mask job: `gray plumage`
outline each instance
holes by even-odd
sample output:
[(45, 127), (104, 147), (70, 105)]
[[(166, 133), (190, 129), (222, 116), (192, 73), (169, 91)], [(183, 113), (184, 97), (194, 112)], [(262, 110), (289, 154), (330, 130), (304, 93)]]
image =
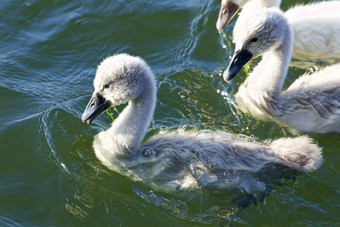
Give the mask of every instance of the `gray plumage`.
[(90, 122), (100, 113), (96, 110), (104, 111), (103, 106), (111, 107), (128, 101), (127, 106), (118, 117), (107, 131), (100, 132), (95, 138), (93, 145), (98, 159), (110, 169), (130, 177), (135, 180), (142, 181), (155, 189), (165, 191), (188, 190), (196, 189), (205, 186), (209, 186), (221, 188), (237, 188), (250, 192), (265, 190), (265, 185), (255, 177), (254, 173), (270, 164), (284, 165), (302, 172), (311, 172), (316, 170), (322, 163), (321, 150), (307, 135), (294, 138), (283, 138), (270, 142), (261, 143), (251, 142), (244, 138), (238, 138), (231, 134), (221, 131), (205, 131), (194, 132), (180, 129), (172, 132), (162, 132), (141, 145), (142, 140), (152, 119), (156, 101), (156, 87), (153, 74), (148, 66), (142, 59), (124, 54), (120, 54), (106, 59), (99, 65), (94, 82), (95, 90), (91, 100), (82, 116), (83, 121)]
[[(329, 66), (312, 74), (306, 74), (297, 79), (287, 90), (281, 92), (287, 74), (292, 52), (292, 33), (289, 25), (285, 17), (279, 9), (269, 8), (262, 8), (255, 11), (241, 14), (234, 28), (234, 41), (236, 45), (235, 54), (228, 68), (224, 73), (224, 79), (228, 80), (235, 76), (237, 72), (247, 61), (251, 59), (249, 56), (256, 57), (263, 54), (262, 61), (256, 66), (245, 83), (246, 85), (240, 87), (238, 92), (235, 97), (236, 102), (239, 108), (245, 112), (249, 112), (257, 118), (264, 119), (268, 117), (303, 132), (325, 133), (334, 132), (340, 132), (340, 64)], [(247, 58), (243, 62), (239, 61), (240, 57), (240, 52), (247, 53)]]

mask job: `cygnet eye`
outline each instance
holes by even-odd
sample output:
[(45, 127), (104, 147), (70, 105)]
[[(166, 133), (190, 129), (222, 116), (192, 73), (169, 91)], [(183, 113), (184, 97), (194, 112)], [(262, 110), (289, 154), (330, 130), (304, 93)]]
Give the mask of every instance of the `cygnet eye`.
[(143, 153), (143, 156), (147, 157), (153, 155), (154, 153), (154, 151), (150, 149), (146, 148), (147, 149), (143, 150), (142, 155)]
[(249, 42), (249, 43), (256, 42), (257, 42), (258, 38), (257, 37), (253, 37)]
[(110, 84), (108, 83), (103, 85), (103, 89), (105, 89), (109, 88)]

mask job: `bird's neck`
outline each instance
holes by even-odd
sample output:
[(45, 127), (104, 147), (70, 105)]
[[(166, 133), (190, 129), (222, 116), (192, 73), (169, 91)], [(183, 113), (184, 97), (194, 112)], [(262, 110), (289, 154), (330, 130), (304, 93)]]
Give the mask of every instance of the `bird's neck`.
[(153, 115), (156, 103), (156, 87), (152, 82), (149, 86), (144, 87), (144, 93), (137, 98), (133, 100), (129, 101), (127, 107), (121, 112), (108, 131), (110, 135), (118, 150), (120, 150), (116, 152), (123, 152), (132, 151), (138, 149), (143, 139), (152, 120)]
[(253, 0), (251, 1), (243, 1), (241, 4), (243, 3), (243, 10), (253, 10), (259, 8), (266, 7), (264, 8), (275, 7), (279, 7), (281, 3), (281, 0)]
[(258, 2), (257, 4), (259, 4), (256, 6), (261, 7), (279, 7), (281, 3), (281, 0), (254, 0)]
[(291, 59), (292, 49), (292, 44), (293, 40), (292, 35), (289, 28), (287, 33), (287, 35), (281, 44), (265, 53), (262, 58), (262, 59), (250, 75), (248, 79), (248, 87), (256, 88), (256, 90), (274, 94), (280, 94), (286, 77)]

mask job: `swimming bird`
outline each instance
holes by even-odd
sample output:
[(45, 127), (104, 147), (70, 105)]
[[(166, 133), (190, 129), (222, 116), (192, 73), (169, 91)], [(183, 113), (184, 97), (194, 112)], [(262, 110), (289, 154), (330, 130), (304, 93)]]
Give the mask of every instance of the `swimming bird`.
[(300, 131), (305, 132), (323, 133), (340, 132), (340, 64), (336, 64), (325, 68), (312, 74), (306, 74), (301, 76), (286, 90), (281, 92), (288, 70), (291, 58), (293, 37), (290, 26), (282, 11), (276, 8), (261, 8), (256, 11), (244, 13), (242, 12), (234, 28), (233, 37), (235, 44), (235, 51), (227, 69), (223, 74), (224, 80), (228, 81), (234, 78), (243, 66), (253, 58), (263, 55), (262, 59), (250, 74), (246, 82), (241, 86), (235, 96), (236, 103), (239, 108), (245, 112), (249, 112), (256, 117), (261, 118), (269, 117)]
[(170, 132), (162, 132), (142, 144), (141, 143), (153, 118), (154, 111), (156, 104), (156, 85), (153, 73), (145, 61), (140, 58), (125, 54), (119, 54), (106, 58), (98, 67), (94, 82), (94, 92), (82, 116), (84, 122), (90, 123), (105, 110), (111, 107), (125, 103), (128, 103), (107, 131), (103, 131), (96, 135), (93, 144), (96, 155), (100, 161), (110, 169), (117, 172), (130, 177), (134, 180), (142, 181), (155, 189), (164, 191), (191, 190), (206, 186), (211, 186), (221, 188), (237, 188), (250, 192), (264, 190), (265, 186), (261, 181), (257, 180), (253, 174), (268, 165), (283, 165), (304, 172), (311, 172), (316, 170), (322, 162), (321, 149), (306, 136), (302, 136), (294, 138), (281, 138), (271, 142), (261, 143), (252, 142), (222, 131), (186, 131), (181, 129)]
[[(293, 7), (286, 11), (285, 15), (292, 28), (294, 39), (294, 48), (293, 57), (304, 57), (308, 59), (322, 58), (323, 60), (334, 61), (333, 57), (340, 57), (340, 1), (326, 1), (324, 2), (314, 3), (306, 5), (301, 5)], [(279, 7), (281, 0), (222, 0), (221, 7), (216, 25), (217, 30), (223, 30), (240, 8), (251, 13), (262, 7)]]

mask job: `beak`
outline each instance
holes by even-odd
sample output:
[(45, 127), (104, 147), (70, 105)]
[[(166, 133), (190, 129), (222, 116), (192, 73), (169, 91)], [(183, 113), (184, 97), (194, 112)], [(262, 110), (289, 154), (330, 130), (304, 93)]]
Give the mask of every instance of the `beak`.
[(239, 5), (229, 1), (227, 1), (226, 4), (221, 5), (221, 7), (218, 18), (216, 23), (216, 27), (219, 31), (223, 30), (230, 21), (235, 15), (239, 9)]
[(247, 50), (243, 49), (239, 49), (241, 50), (236, 51), (233, 56), (229, 64), (228, 68), (224, 71), (223, 76), (224, 80), (227, 82), (235, 77), (237, 74), (248, 61), (250, 61), (253, 56), (253, 54)]
[(91, 98), (82, 115), (82, 121), (87, 123), (89, 124), (98, 116), (111, 106), (109, 102), (101, 95), (97, 93), (94, 93)]

